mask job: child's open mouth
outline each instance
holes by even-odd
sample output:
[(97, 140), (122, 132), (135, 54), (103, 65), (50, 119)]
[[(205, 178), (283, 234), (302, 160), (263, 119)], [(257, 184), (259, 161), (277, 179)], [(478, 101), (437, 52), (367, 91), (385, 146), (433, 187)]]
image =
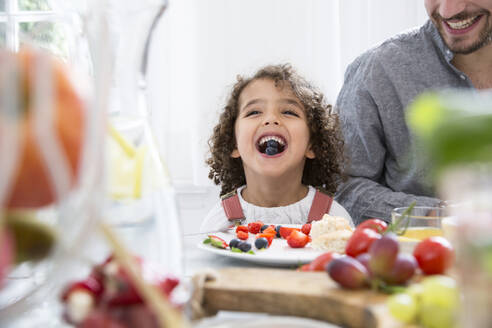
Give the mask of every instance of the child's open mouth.
[(259, 152), (265, 154), (269, 156), (273, 156), (282, 153), (286, 148), (287, 142), (283, 137), (275, 135), (268, 136), (264, 136), (259, 139), (257, 143), (257, 148)]

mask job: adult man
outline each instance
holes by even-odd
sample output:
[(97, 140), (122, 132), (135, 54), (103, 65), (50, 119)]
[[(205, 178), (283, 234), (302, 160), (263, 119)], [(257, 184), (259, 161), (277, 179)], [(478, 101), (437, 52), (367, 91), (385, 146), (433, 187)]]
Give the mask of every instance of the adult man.
[(421, 28), (395, 37), (368, 51), (355, 60), (346, 70), (344, 85), (336, 102), (341, 119), (350, 163), (348, 171), (350, 178), (339, 190), (336, 198), (350, 213), (357, 223), (371, 217), (389, 219), (392, 208), (409, 205), (413, 201), (422, 206), (437, 206), (441, 201), (434, 197), (434, 191), (422, 153), (413, 141), (405, 120), (405, 108), (417, 95), (427, 90), (445, 88), (470, 88), (483, 89), (492, 87), (492, 0), (425, 0), (425, 6), (430, 18)]

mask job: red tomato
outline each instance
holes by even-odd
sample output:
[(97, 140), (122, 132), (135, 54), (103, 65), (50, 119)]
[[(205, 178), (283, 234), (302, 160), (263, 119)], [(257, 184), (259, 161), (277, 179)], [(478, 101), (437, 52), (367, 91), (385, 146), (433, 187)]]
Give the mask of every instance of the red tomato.
[(368, 228), (364, 228), (362, 229), (356, 229), (348, 241), (346, 247), (345, 251), (347, 255), (354, 257), (360, 254), (367, 252), (372, 243), (376, 240), (380, 239), (381, 235), (373, 230)]
[(357, 226), (357, 230), (368, 228), (373, 230), (380, 234), (386, 231), (386, 230), (388, 226), (386, 222), (382, 220), (375, 218), (370, 219), (366, 220)]
[[(16, 170), (12, 177), (12, 185), (5, 201), (6, 208), (35, 208), (51, 204), (57, 197), (52, 179), (39, 145), (39, 139), (36, 133), (35, 125), (35, 104), (33, 92), (29, 87), (34, 80), (33, 74), (36, 70), (39, 55), (36, 51), (29, 49), (22, 49), (18, 53), (0, 52), (0, 61), (9, 58), (18, 62), (18, 77), (20, 81), (19, 93), (23, 98), (20, 105), (26, 106), (18, 109), (21, 114), (18, 120), (11, 122), (17, 125), (20, 143)], [(52, 116), (43, 123), (52, 131), (60, 150), (66, 161), (68, 172), (68, 182), (70, 187), (75, 185), (78, 176), (83, 143), (84, 125), (84, 103), (69, 79), (65, 68), (62, 63), (51, 57), (49, 60), (53, 69), (53, 100)], [(0, 116), (0, 129), (10, 123), (11, 119)], [(0, 131), (1, 135), (5, 131)]]
[(420, 242), (416, 247), (413, 254), (421, 270), (426, 274), (442, 274), (453, 264), (454, 258), (454, 250), (449, 241), (442, 237), (430, 237)]
[(326, 267), (327, 264), (331, 262), (331, 260), (340, 257), (341, 255), (337, 253), (329, 252), (327, 252), (320, 255), (313, 260), (309, 265), (308, 271), (325, 271)]

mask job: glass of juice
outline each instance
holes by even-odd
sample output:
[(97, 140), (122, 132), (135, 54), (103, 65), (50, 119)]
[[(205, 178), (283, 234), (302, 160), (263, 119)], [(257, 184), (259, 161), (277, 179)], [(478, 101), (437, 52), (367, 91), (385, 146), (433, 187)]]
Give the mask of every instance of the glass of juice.
[(412, 208), (409, 213), (405, 213), (408, 207), (395, 208), (392, 212), (392, 221), (393, 223), (401, 221), (398, 233), (401, 233), (400, 237), (403, 239), (411, 239), (415, 241), (419, 241), (434, 236), (443, 236), (442, 224), (442, 220), (446, 217), (445, 208), (439, 207), (427, 207), (423, 206), (419, 207), (417, 206)]

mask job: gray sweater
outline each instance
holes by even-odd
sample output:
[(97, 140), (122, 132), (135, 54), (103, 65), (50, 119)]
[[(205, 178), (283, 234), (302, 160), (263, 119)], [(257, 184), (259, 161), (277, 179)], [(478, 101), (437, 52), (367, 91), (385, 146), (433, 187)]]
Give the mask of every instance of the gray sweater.
[(413, 201), (422, 206), (435, 206), (441, 201), (436, 197), (427, 161), (408, 128), (405, 119), (406, 106), (418, 95), (427, 90), (447, 88), (473, 88), (472, 83), (466, 75), (458, 70), (450, 63), (454, 55), (446, 46), (432, 23), (428, 21), (422, 27), (396, 36), (359, 56), (347, 69), (343, 86), (337, 100), (336, 108), (340, 116), (350, 163), (348, 168), (349, 180), (340, 187), (335, 199), (347, 209), (356, 224), (370, 217), (380, 218), (389, 221), (392, 208), (406, 206)]

